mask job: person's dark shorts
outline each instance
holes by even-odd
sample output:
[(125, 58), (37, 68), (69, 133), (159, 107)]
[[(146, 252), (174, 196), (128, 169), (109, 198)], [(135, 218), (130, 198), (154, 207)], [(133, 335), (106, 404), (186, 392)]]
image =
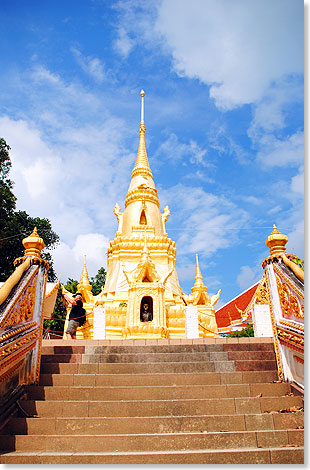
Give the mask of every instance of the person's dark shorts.
[(77, 329), (79, 326), (79, 322), (75, 320), (69, 320), (68, 325), (66, 332), (67, 333), (71, 333), (69, 334), (75, 333)]

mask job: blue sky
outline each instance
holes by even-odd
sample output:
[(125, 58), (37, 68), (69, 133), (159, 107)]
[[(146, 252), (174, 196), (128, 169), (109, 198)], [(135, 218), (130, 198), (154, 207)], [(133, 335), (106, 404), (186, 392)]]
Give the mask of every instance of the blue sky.
[(262, 274), (261, 261), (269, 254), (264, 242), (274, 224), (290, 238), (286, 249), (303, 258), (303, 26), (304, 3), (300, 0), (130, 0), (116, 1), (94, 0), (2, 0), (0, 4), (1, 26), (1, 44), (0, 135), (11, 145), (12, 170), (18, 209), (25, 210), (32, 216), (48, 217), (62, 242), (53, 253), (56, 271), (64, 283), (68, 276), (79, 279), (85, 252), (90, 276), (95, 275), (99, 267), (106, 264), (106, 252), (109, 241), (114, 238), (118, 223), (112, 211), (116, 202), (123, 208), (138, 147), (140, 112), (140, 89), (145, 89), (145, 115), (147, 150), (162, 209), (168, 203), (171, 213), (166, 226), (169, 237), (177, 242), (177, 270), (183, 290), (188, 294), (194, 282), (195, 253), (199, 253), (200, 267), (210, 294), (222, 289), (219, 307), (258, 280)]

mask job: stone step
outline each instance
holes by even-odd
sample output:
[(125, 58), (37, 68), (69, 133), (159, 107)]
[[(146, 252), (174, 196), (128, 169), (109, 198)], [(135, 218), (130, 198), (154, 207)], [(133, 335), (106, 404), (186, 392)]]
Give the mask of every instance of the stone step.
[(123, 452), (184, 450), (188, 449), (195, 450), (212, 449), (263, 448), (292, 445), (303, 446), (303, 430), (274, 430), (272, 431), (245, 431), (174, 433), (148, 434), (146, 439), (145, 434), (130, 434), (80, 435), (77, 439), (77, 435), (29, 435), (1, 436), (0, 450), (33, 451), (43, 451), (47, 452), (64, 451), (78, 452), (82, 449), (87, 449), (87, 452)]
[[(228, 362), (228, 352), (214, 352), (212, 353), (165, 353), (163, 354), (159, 353), (137, 354), (84, 354), (82, 357), (82, 363), (95, 363), (99, 362), (104, 363), (153, 363), (151, 364), (160, 363), (192, 363), (201, 362), (205, 363), (212, 362)], [(58, 358), (58, 354), (54, 356), (56, 362)], [(273, 360), (272, 356), (270, 360)]]
[[(144, 373), (164, 373), (197, 372), (226, 372), (243, 371), (276, 370), (276, 361), (236, 361), (190, 362), (172, 362), (162, 363), (158, 362), (150, 363), (103, 363), (99, 362), (100, 356), (97, 354), (98, 362), (86, 363), (89, 360), (87, 356), (83, 356), (83, 362), (81, 365), (81, 359), (77, 359), (77, 355), (73, 355), (69, 357), (67, 356), (61, 358), (61, 362), (41, 363), (41, 373), (67, 373), (74, 370), (74, 373), (86, 373), (90, 374), (97, 373), (125, 373), (129, 374)], [(66, 364), (77, 364), (77, 369), (61, 367)], [(89, 359), (94, 361), (93, 356)]]
[[(185, 373), (145, 374), (141, 373), (132, 375), (128, 374), (98, 374), (94, 373), (90, 375), (78, 373), (48, 374), (40, 374), (40, 385), (71, 386), (143, 386), (169, 385), (171, 386), (178, 385), (196, 385), (203, 384), (207, 385), (234, 384), (269, 383), (277, 380), (277, 371), (250, 371), (248, 372), (214, 373), (215, 372), (197, 373)], [(71, 366), (77, 366), (75, 363)]]
[(115, 354), (164, 353), (193, 353), (216, 352), (225, 352), (222, 344), (214, 344), (206, 345), (202, 344), (190, 345), (165, 345), (161, 346), (157, 345), (131, 346), (102, 346), (89, 344), (84, 346), (75, 345), (69, 346), (64, 345), (56, 346), (51, 345), (42, 347), (42, 354), (66, 354), (70, 353), (75, 354), (77, 353), (82, 354), (84, 353), (89, 354)]
[(120, 431), (127, 434), (148, 433), (203, 432), (245, 431), (264, 430), (285, 430), (303, 428), (304, 412), (291, 413), (277, 413), (226, 415), (181, 416), (139, 417), (98, 417), (90, 418), (86, 417), (68, 418), (59, 417), (43, 418), (13, 418), (5, 427), (2, 434), (27, 434), (52, 435), (56, 434), (63, 435), (69, 434), (80, 435), (120, 434)]
[(211, 399), (185, 399), (163, 400), (121, 400), (82, 401), (70, 400), (71, 401), (51, 400), (39, 401), (29, 400), (23, 401), (21, 404), (26, 413), (31, 416), (36, 415), (40, 417), (104, 417), (165, 416), (208, 415), (241, 414), (256, 414), (303, 406), (303, 398), (299, 396), (287, 396), (283, 397), (256, 397)]
[[(85, 354), (100, 354), (104, 353), (111, 354), (157, 353), (188, 353), (211, 352), (247, 351), (274, 351), (274, 344), (272, 343), (251, 343), (237, 344), (237, 349), (235, 344), (197, 344), (189, 345), (185, 344), (173, 345), (153, 345), (131, 346), (109, 346), (87, 345), (85, 347)], [(61, 349), (56, 346), (54, 351), (49, 351), (49, 353), (61, 353)]]
[(52, 387), (46, 386), (26, 386), (27, 398), (33, 400), (48, 400), (99, 401), (116, 400), (148, 400), (152, 397), (152, 400), (188, 399), (221, 398), (246, 397), (268, 396), (273, 397), (277, 396), (281, 397), (290, 392), (290, 386), (286, 383), (272, 384), (241, 384), (219, 385), (199, 385), (153, 386), (108, 387), (100, 386), (57, 386)]
[(228, 355), (227, 360), (242, 361), (264, 361), (266, 360), (271, 361), (275, 361), (276, 357), (274, 351), (227, 351), (226, 354)]
[(225, 338), (214, 340), (207, 339), (191, 340), (133, 340), (129, 341), (93, 340), (43, 340), (42, 351), (45, 354), (49, 354), (75, 352), (91, 354), (97, 352), (118, 353), (163, 352), (193, 352), (232, 351), (274, 351), (274, 344), (272, 338), (260, 338), (259, 342), (257, 338), (230, 338), (226, 339)]
[[(95, 363), (99, 362), (106, 363), (138, 363), (185, 362), (193, 362), (228, 361), (228, 352), (212, 352), (194, 353), (190, 352), (191, 353), (137, 353), (131, 354), (127, 353), (117, 354), (106, 353), (82, 354), (66, 354), (42, 355), (41, 359), (42, 363), (70, 362), (70, 359), (73, 358), (72, 362)], [(269, 360), (275, 360), (272, 352), (262, 354), (268, 354), (271, 356), (262, 358), (260, 359)]]
[(221, 352), (248, 352), (252, 353), (259, 352), (274, 352), (274, 347), (273, 343), (262, 343), (244, 344), (240, 343), (236, 349), (235, 344), (208, 344), (186, 345), (168, 345), (160, 346), (156, 345), (152, 346), (94, 346), (96, 345), (80, 346), (76, 345), (68, 346), (64, 345), (60, 346), (42, 346), (42, 354), (46, 355), (51, 354), (53, 355), (58, 354), (129, 354), (173, 354), (196, 353)]
[[(176, 362), (172, 363), (103, 363), (50, 363), (41, 363), (41, 373), (70, 373), (93, 374), (128, 374), (151, 373), (180, 373), (203, 372), (235, 372), (235, 366), (233, 361), (220, 361), (216, 362), (192, 362), (180, 363)], [(269, 361), (266, 361), (266, 371), (270, 366)], [(75, 368), (69, 366), (76, 366)]]
[(236, 361), (234, 360), (243, 361), (275, 361), (275, 355), (273, 351), (246, 351), (234, 352), (228, 352), (178, 353), (133, 353), (135, 354), (125, 353), (118, 354), (106, 353), (83, 354), (78, 353), (72, 354), (71, 353), (63, 354), (58, 353), (53, 355), (47, 354), (43, 354), (41, 359), (42, 363), (72, 362), (95, 363), (99, 362), (106, 363), (142, 363), (173, 362), (197, 362), (201, 361), (205, 362), (212, 361)]
[(275, 447), (267, 449), (260, 448), (248, 449), (228, 449), (210, 450), (206, 449), (200, 450), (138, 452), (134, 453), (128, 452), (116, 452), (112, 453), (96, 452), (91, 453), (87, 452), (78, 452), (74, 453), (70, 452), (13, 452), (0, 456), (0, 464), (98, 464), (195, 464), (304, 464), (304, 453), (303, 448), (287, 447)]

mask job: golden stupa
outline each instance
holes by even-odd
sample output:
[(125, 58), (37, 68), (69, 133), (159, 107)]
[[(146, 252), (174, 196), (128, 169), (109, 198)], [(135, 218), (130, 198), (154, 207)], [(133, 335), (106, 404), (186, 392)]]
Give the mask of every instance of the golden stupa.
[(204, 337), (218, 336), (214, 307), (220, 293), (210, 298), (204, 285), (197, 258), (197, 264), (195, 282), (191, 295), (187, 296), (182, 292), (175, 267), (176, 263), (176, 253), (175, 242), (168, 237), (165, 226), (170, 213), (167, 205), (161, 214), (159, 200), (149, 163), (145, 143), (144, 100), (145, 92), (141, 90), (141, 116), (139, 146), (137, 155), (125, 201), (125, 209), (123, 213), (117, 203), (113, 209), (118, 221), (118, 231), (107, 252), (107, 273), (105, 285), (100, 294), (96, 296), (92, 295), (86, 267), (86, 256), (78, 289), (82, 294), (85, 308), (88, 314), (88, 321), (77, 333), (77, 338), (95, 338), (94, 315), (105, 315), (105, 337), (109, 339), (142, 338), (186, 338), (186, 307), (196, 308), (199, 326), (199, 336)]

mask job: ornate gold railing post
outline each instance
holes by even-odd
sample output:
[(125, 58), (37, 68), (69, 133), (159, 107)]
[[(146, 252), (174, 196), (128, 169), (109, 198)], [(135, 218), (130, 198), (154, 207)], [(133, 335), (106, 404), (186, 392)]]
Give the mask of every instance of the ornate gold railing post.
[(39, 382), (40, 355), (43, 329), (43, 313), (47, 276), (49, 265), (41, 256), (41, 251), (44, 247), (44, 240), (38, 235), (36, 227), (30, 236), (26, 237), (23, 241), (25, 252), (23, 257), (17, 258), (14, 262), (15, 270), (0, 289), (0, 395), (4, 404), (10, 394), (20, 386)]

